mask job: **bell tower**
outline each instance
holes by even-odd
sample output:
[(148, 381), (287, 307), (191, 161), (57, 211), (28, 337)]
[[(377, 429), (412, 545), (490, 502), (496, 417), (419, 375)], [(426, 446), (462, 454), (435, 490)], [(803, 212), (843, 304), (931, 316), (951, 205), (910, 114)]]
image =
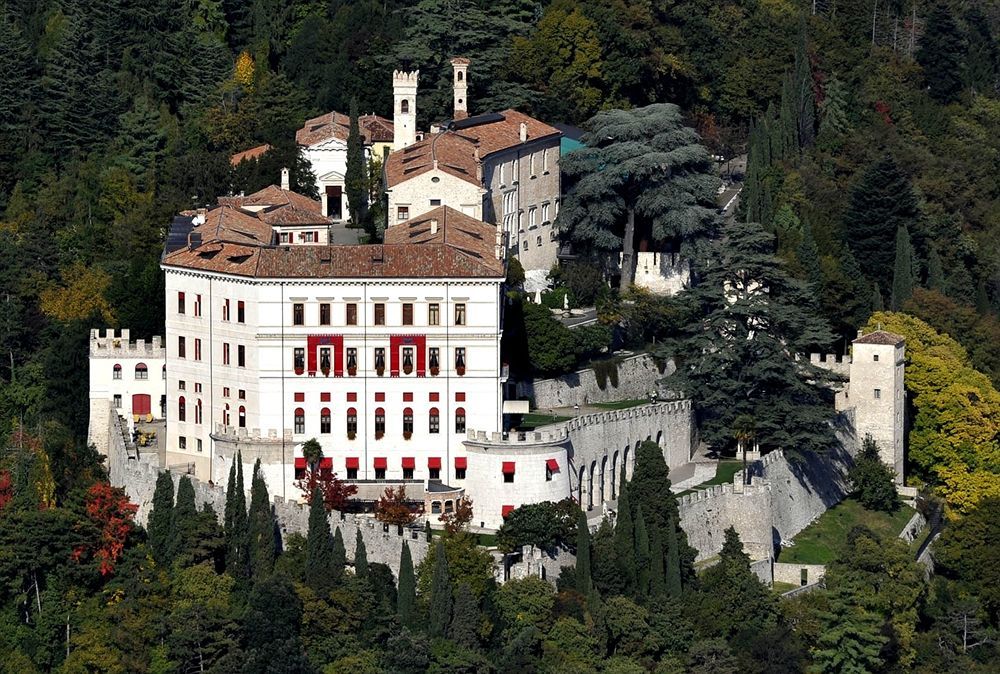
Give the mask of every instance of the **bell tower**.
[(451, 60), (453, 71), (454, 111), (453, 118), (456, 120), (468, 118), (467, 96), (468, 90), (468, 74), (467, 70), (470, 63), (469, 59), (461, 57), (456, 57)]
[(396, 70), (393, 74), (394, 113), (393, 115), (394, 133), (393, 151), (398, 151), (414, 143), (416, 139), (416, 102), (419, 71), (406, 72)]

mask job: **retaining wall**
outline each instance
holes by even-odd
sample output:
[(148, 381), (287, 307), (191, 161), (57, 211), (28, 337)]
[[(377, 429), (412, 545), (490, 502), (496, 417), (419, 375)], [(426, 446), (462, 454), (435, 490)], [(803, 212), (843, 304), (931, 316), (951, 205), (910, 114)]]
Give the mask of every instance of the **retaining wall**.
[(544, 409), (632, 399), (647, 398), (651, 391), (659, 390), (658, 381), (673, 373), (675, 367), (672, 361), (668, 362), (665, 370), (661, 373), (653, 358), (647, 353), (625, 359), (618, 363), (617, 388), (613, 384), (609, 376), (604, 389), (598, 385), (597, 377), (593, 369), (583, 370), (557, 378), (518, 383), (518, 394), (531, 400), (535, 408)]
[(806, 573), (806, 586), (820, 581), (825, 575), (825, 565), (817, 564), (808, 564), (788, 563), (774, 562), (772, 568), (772, 572), (773, 582), (781, 582), (795, 585), (802, 586), (802, 573), (804, 569)]

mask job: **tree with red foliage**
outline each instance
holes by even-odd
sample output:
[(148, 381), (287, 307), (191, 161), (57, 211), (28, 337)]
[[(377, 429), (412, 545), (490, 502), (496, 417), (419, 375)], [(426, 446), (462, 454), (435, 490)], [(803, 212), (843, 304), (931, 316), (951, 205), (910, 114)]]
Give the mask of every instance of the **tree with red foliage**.
[(413, 523), (416, 518), (416, 514), (407, 502), (405, 487), (401, 485), (397, 488), (387, 487), (375, 507), (375, 517), (379, 522), (401, 526)]
[(14, 491), (13, 488), (13, 484), (10, 472), (7, 470), (0, 470), (0, 511), (12, 500)]
[(323, 498), (326, 511), (330, 512), (334, 510), (340, 511), (344, 510), (350, 497), (357, 493), (357, 486), (338, 479), (335, 472), (322, 469), (310, 469), (305, 472), (303, 478), (296, 481), (295, 486), (302, 491), (306, 503), (311, 503), (312, 495), (315, 488), (319, 488)]
[(453, 512), (443, 514), (440, 518), (449, 534), (457, 533), (466, 529), (473, 517), (473, 502), (471, 498), (464, 496), (456, 500)]
[(100, 543), (95, 553), (101, 575), (105, 576), (113, 574), (116, 562), (121, 556), (128, 536), (132, 529), (133, 522), (138, 506), (129, 502), (125, 491), (103, 482), (93, 484), (86, 494), (86, 514), (101, 531)]

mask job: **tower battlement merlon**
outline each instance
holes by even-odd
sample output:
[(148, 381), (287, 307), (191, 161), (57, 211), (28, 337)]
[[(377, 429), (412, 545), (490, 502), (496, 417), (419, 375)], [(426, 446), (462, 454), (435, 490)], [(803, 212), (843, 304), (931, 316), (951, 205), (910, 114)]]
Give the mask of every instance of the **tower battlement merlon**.
[(164, 339), (159, 335), (155, 336), (148, 342), (144, 339), (131, 340), (129, 328), (118, 331), (111, 329), (90, 329), (90, 356), (101, 358), (140, 358), (161, 359), (165, 357)]

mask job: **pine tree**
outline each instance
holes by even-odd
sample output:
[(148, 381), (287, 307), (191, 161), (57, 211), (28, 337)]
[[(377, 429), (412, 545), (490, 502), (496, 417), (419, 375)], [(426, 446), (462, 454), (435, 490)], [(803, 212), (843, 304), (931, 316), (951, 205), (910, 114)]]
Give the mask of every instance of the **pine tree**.
[(349, 205), (351, 221), (354, 226), (363, 226), (366, 222), (365, 217), (367, 210), (367, 198), (364, 141), (359, 128), (359, 113), (356, 99), (352, 97), (350, 105), (350, 124), (347, 142), (347, 150), (345, 180), (345, 189)]
[(650, 532), (649, 546), (650, 554), (650, 586), (649, 595), (655, 601), (666, 594), (666, 580), (664, 564), (664, 545), (660, 530), (656, 528), (652, 528)]
[(251, 500), (248, 518), (248, 526), (250, 546), (250, 563), (254, 578), (259, 581), (269, 576), (273, 570), (276, 553), (275, 534), (275, 526), (266, 484), (261, 469), (259, 458), (255, 463), (251, 487)]
[(355, 553), (354, 560), (355, 575), (361, 578), (366, 577), (368, 572), (368, 563), (366, 546), (359, 527), (356, 531)]
[(583, 139), (586, 146), (563, 157), (560, 164), (570, 186), (557, 218), (561, 230), (577, 245), (594, 253), (610, 254), (614, 260), (622, 253), (623, 263), (619, 287), (623, 292), (633, 284), (635, 269), (635, 243), (640, 237), (660, 243), (673, 238), (681, 240), (681, 255), (689, 255), (690, 248), (714, 234), (716, 218), (715, 193), (719, 182), (710, 157), (695, 131), (685, 126), (679, 108), (671, 104), (656, 104), (631, 110), (608, 110), (599, 113), (588, 122), (589, 133)]
[(665, 583), (668, 596), (672, 597), (676, 597), (680, 596), (682, 589), (682, 572), (679, 552), (678, 535), (678, 529), (675, 522), (671, 520), (666, 530), (667, 536), (667, 542), (666, 547), (667, 551), (666, 562), (666, 581)]
[(405, 627), (411, 627), (415, 624), (416, 612), (416, 601), (415, 592), (416, 588), (414, 572), (411, 555), (406, 540), (402, 542), (397, 597), (397, 610), (401, 624)]
[(794, 87), (796, 120), (798, 143), (798, 148), (810, 148), (815, 141), (816, 127), (815, 98), (811, 68), (807, 44), (806, 24), (804, 18), (800, 24), (799, 35), (795, 53), (794, 70)]
[(581, 508), (577, 517), (576, 560), (576, 590), (586, 597), (593, 591), (591, 572), (590, 533), (585, 512)]
[(175, 541), (174, 498), (174, 484), (169, 471), (159, 473), (157, 478), (153, 498), (153, 505), (148, 517), (148, 525), (149, 541), (153, 556), (157, 563), (164, 566), (169, 565), (173, 558)]
[(338, 580), (343, 578), (346, 565), (346, 549), (342, 534), (339, 526), (334, 528), (332, 547), (331, 562), (333, 577)]
[(629, 596), (634, 595), (637, 586), (636, 579), (635, 538), (632, 510), (629, 494), (629, 486), (625, 479), (624, 470), (622, 472), (617, 515), (614, 531), (614, 539), (616, 554), (616, 568), (621, 579), (623, 593)]
[(926, 21), (924, 31), (916, 57), (924, 72), (924, 78), (928, 86), (930, 95), (939, 102), (948, 103), (956, 100), (962, 88), (962, 68), (964, 49), (961, 33), (948, 4), (939, 2), (935, 3)]
[(912, 296), (914, 285), (913, 252), (909, 234), (905, 225), (901, 225), (897, 230), (893, 279), (891, 301), (891, 307), (893, 311), (900, 311), (905, 303)]
[(834, 75), (826, 82), (824, 94), (825, 94), (821, 107), (820, 136), (824, 142), (830, 144), (847, 134), (851, 128), (848, 112), (848, 97), (845, 84)]
[(844, 215), (845, 234), (847, 242), (867, 277), (878, 283), (881, 288), (891, 287), (891, 271), (894, 259), (894, 242), (898, 228), (912, 223), (918, 215), (916, 198), (909, 180), (901, 171), (891, 156), (886, 156), (865, 170), (851, 192), (849, 205)]
[(320, 596), (325, 596), (332, 589), (334, 580), (333, 555), (333, 540), (331, 536), (329, 524), (320, 489), (315, 486), (310, 503), (304, 577), (305, 584), (310, 587)]
[(967, 49), (964, 60), (964, 84), (975, 93), (986, 94), (996, 90), (1000, 73), (1000, 44), (991, 31), (990, 23), (979, 5), (971, 4), (965, 12), (964, 20)]
[(443, 541), (439, 540), (436, 547), (429, 605), (428, 628), (429, 635), (433, 637), (446, 637), (451, 620), (452, 612), (452, 587), (448, 567), (448, 562), (444, 547)]
[(478, 602), (468, 583), (460, 583), (457, 587), (454, 600), (453, 615), (448, 634), (449, 638), (461, 646), (471, 649), (479, 647), (478, 631), (480, 627), (481, 615)]
[(637, 505), (635, 523), (635, 544), (636, 588), (635, 595), (638, 602), (645, 603), (649, 596), (650, 588), (650, 561), (649, 538), (642, 507)]
[(34, 98), (35, 79), (29, 76), (31, 65), (31, 56), (28, 45), (19, 27), (6, 13), (0, 13), (0, 80), (4, 85), (0, 90), (0, 177), (0, 193), (7, 193), (13, 186), (12, 180), (15, 175), (13, 165), (23, 149), (26, 138), (23, 132), (27, 126), (26, 113), (30, 106), (25, 104)]
[(830, 593), (827, 610), (819, 615), (822, 627), (812, 652), (812, 659), (818, 671), (831, 672), (872, 672), (882, 670), (884, 664), (881, 654), (882, 647), (889, 639), (881, 633), (885, 621), (883, 617), (856, 605), (853, 588), (841, 586)]
[(801, 237), (796, 256), (810, 289), (814, 294), (818, 294), (823, 288), (823, 275), (820, 260), (819, 250), (814, 237), (812, 228), (807, 219), (801, 223)]
[(942, 262), (936, 246), (932, 241), (929, 246), (927, 273), (927, 280), (926, 285), (930, 290), (943, 291), (944, 287), (944, 274)]

